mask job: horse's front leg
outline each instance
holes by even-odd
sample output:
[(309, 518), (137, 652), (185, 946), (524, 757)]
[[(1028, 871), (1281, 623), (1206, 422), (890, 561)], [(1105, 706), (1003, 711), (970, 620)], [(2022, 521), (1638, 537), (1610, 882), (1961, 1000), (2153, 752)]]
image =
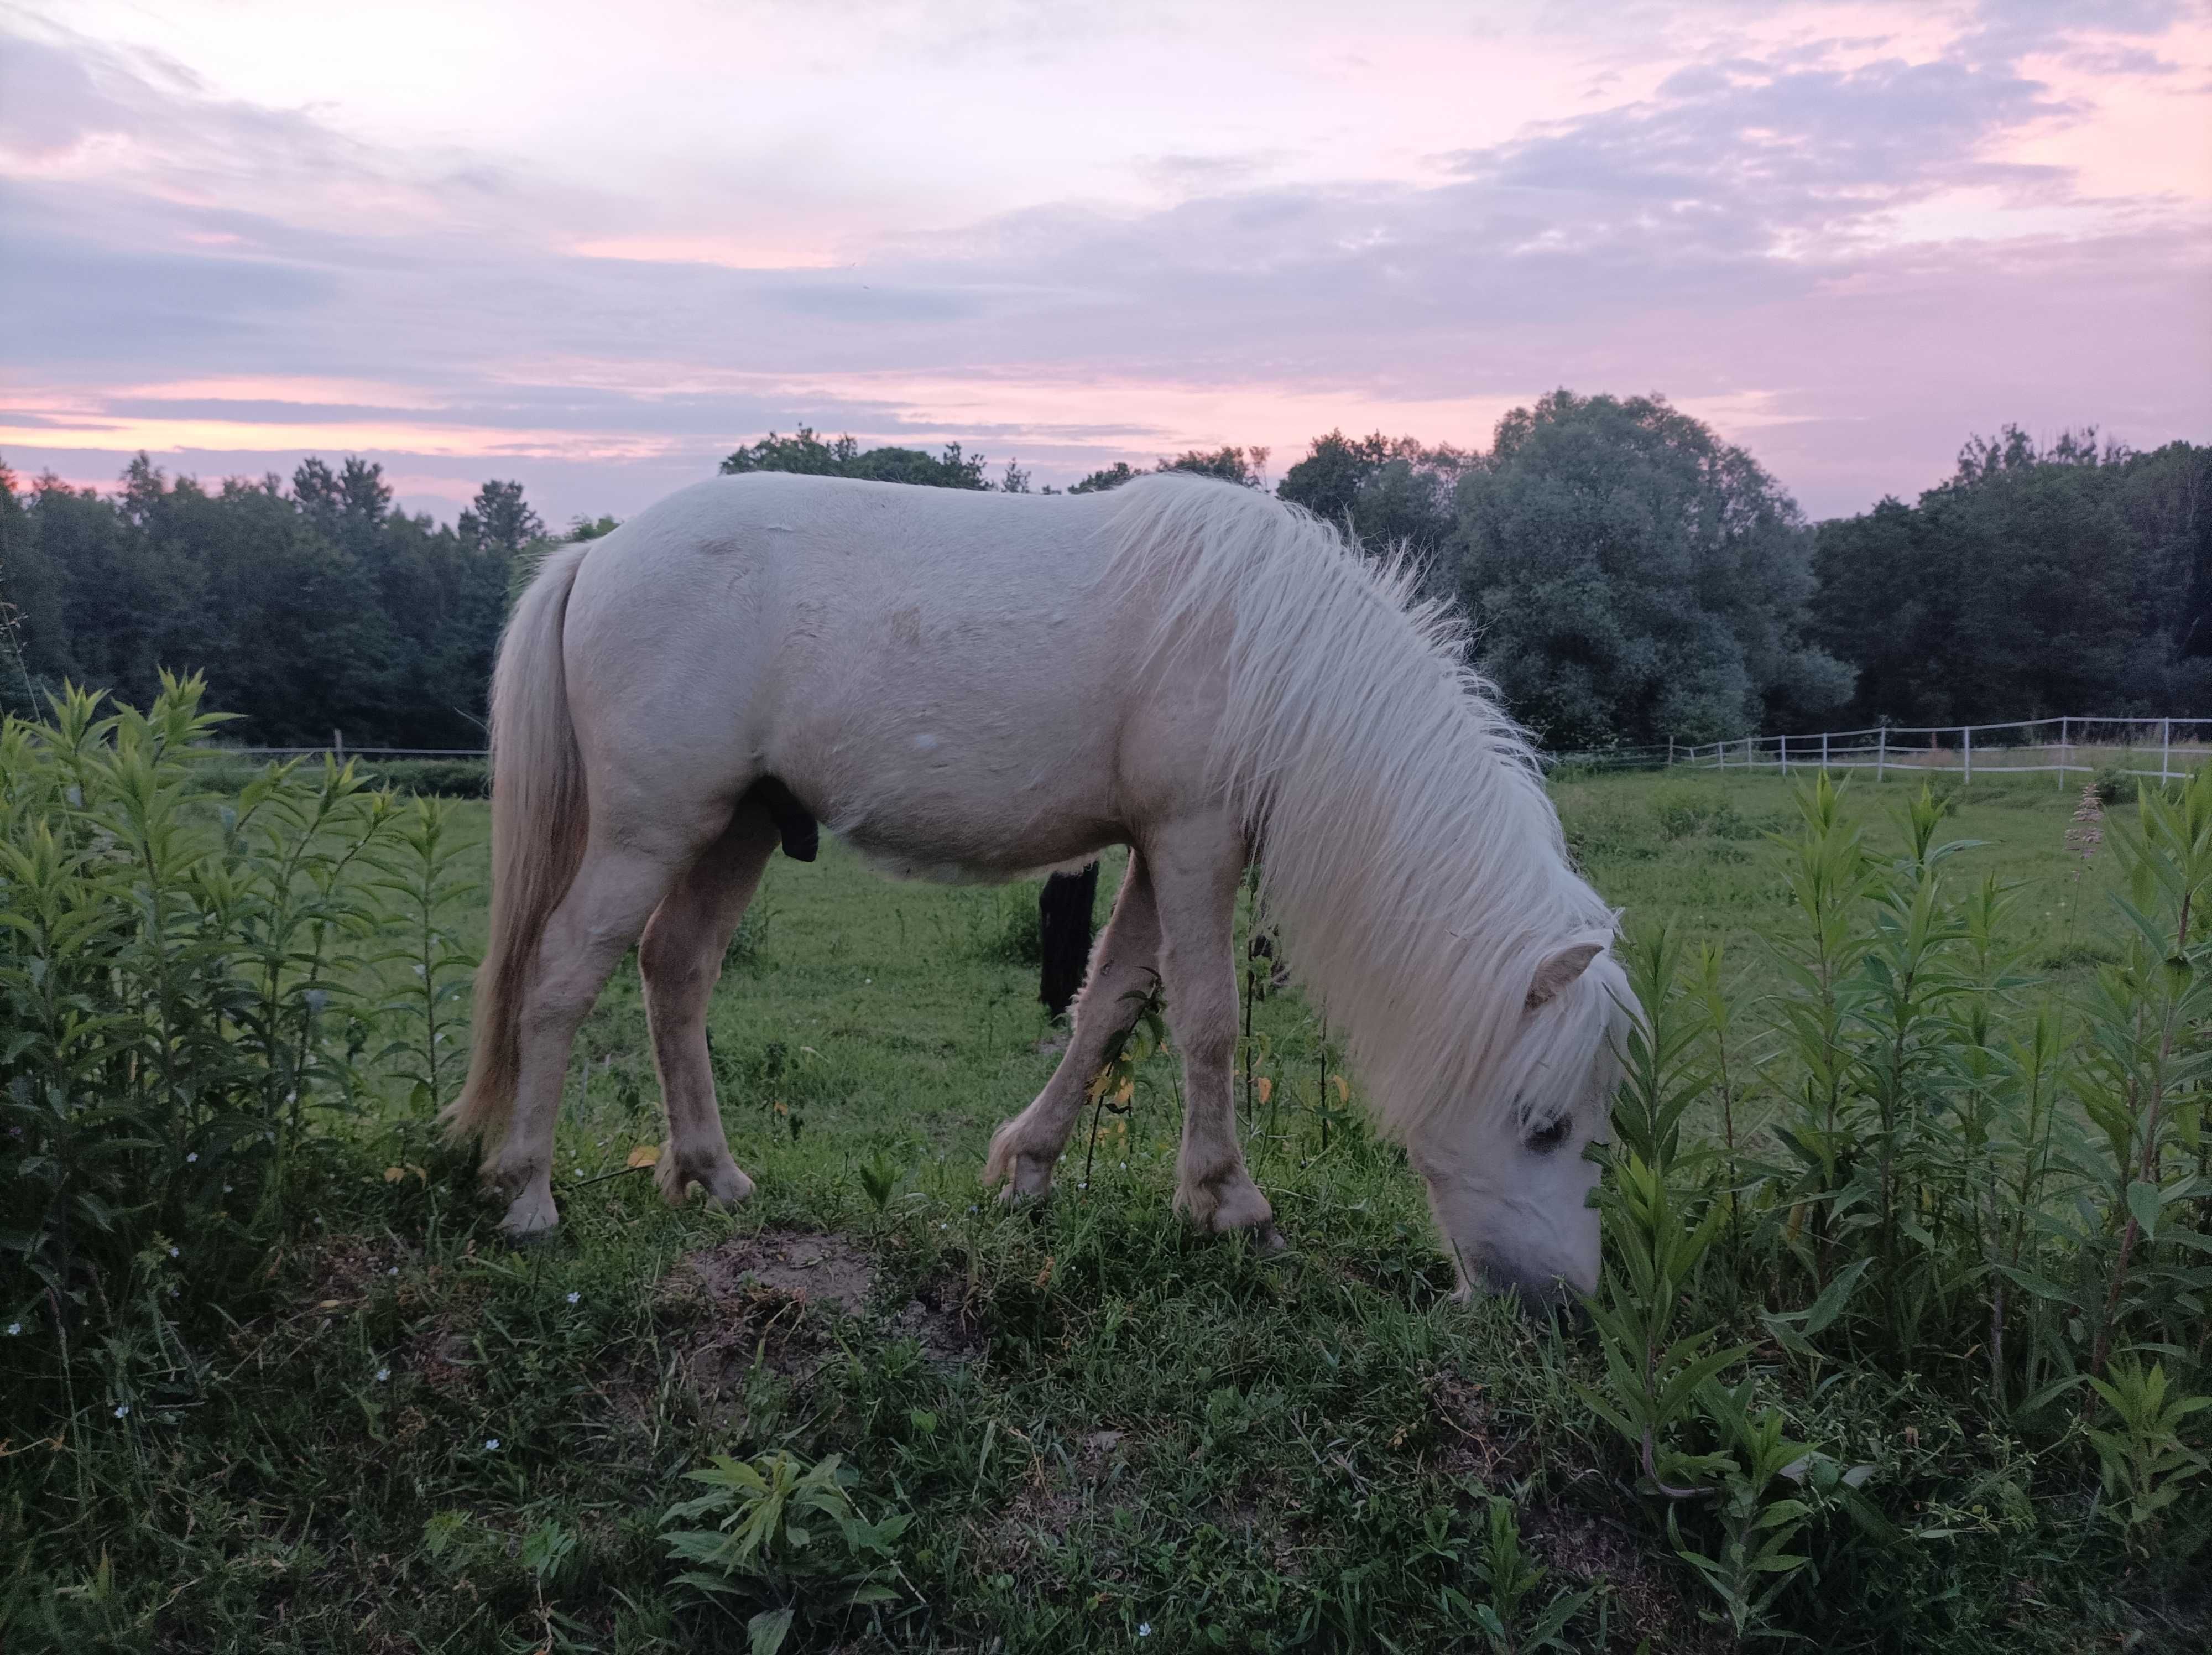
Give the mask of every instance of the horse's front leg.
[(1154, 898), (1144, 858), (1133, 851), (1112, 916), (1093, 949), (1085, 982), (1074, 1005), (1070, 1044), (1045, 1088), (1026, 1109), (1001, 1125), (994, 1136), (984, 1174), (986, 1183), (1006, 1183), (1003, 1199), (1041, 1196), (1048, 1190), (1054, 1167), (1079, 1117), (1088, 1088), (1112, 1040), (1133, 1025), (1145, 993), (1155, 977), (1160, 934)]
[(1274, 1240), (1271, 1206), (1246, 1169), (1237, 1137), (1232, 1078), (1237, 1026), (1237, 1002), (1233, 949), (1234, 910), (1244, 866), (1245, 843), (1236, 823), (1223, 814), (1211, 813), (1161, 825), (1148, 837), (1146, 848), (1161, 928), (1160, 970), (1169, 1021), (1184, 1064), (1185, 1104), (1175, 1207), (1203, 1227), (1216, 1231), (1251, 1228)]

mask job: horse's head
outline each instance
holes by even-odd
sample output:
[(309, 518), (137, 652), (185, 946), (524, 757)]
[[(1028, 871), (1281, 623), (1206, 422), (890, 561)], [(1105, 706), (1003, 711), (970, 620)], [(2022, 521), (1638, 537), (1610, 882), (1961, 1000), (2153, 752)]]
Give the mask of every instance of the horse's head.
[(1612, 1095), (1618, 1083), (1630, 1001), (1626, 979), (1601, 939), (1575, 942), (1548, 955), (1536, 969), (1496, 1067), (1495, 1093), (1435, 1110), (1410, 1135), (1408, 1154), (1427, 1184), (1431, 1208), (1457, 1266), (1462, 1299), (1480, 1287), (1547, 1300), (1596, 1287), (1600, 1258), (1600, 1216), (1588, 1203), (1599, 1169), (1583, 1154), (1587, 1144), (1607, 1136)]

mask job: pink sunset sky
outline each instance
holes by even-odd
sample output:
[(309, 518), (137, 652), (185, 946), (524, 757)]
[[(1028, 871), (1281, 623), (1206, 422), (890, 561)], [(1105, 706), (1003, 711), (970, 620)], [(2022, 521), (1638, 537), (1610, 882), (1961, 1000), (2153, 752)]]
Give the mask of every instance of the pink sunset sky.
[(135, 449), (207, 479), (356, 452), (383, 462), (404, 504), (447, 518), (485, 477), (520, 478), (547, 517), (632, 512), (772, 427), (928, 446), (951, 439), (1060, 483), (1102, 464), (1230, 442), (1271, 444), (1276, 472), (1331, 426), (1486, 447), (1498, 415), (1552, 388), (1665, 394), (1753, 451), (1817, 518), (1939, 481), (1969, 432), (2093, 424), (2136, 447), (2212, 436), (2212, 7), (2156, 0), (1974, 4), (1370, 4), (658, 0), (327, 5), (79, 0), (0, 8), (0, 298), (8, 316), (0, 453), (14, 469), (107, 485)]

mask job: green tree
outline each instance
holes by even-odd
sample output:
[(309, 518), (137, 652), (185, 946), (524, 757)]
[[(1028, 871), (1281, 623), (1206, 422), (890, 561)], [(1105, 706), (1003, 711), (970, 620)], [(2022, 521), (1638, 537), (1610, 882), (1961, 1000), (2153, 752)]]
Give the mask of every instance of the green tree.
[(40, 521), (23, 502), (16, 474), (0, 460), (0, 710), (23, 715), (43, 714), (39, 684), (58, 685), (67, 672), (69, 641), (64, 601), (65, 578), (40, 544)]
[(244, 716), (225, 733), (262, 745), (324, 741), (336, 727), (357, 745), (473, 746), (482, 744), (483, 698), (504, 607), (511, 545), (543, 532), (515, 484), (487, 484), (465, 543), (453, 527), (394, 510), (380, 466), (352, 456), (335, 468), (316, 457), (303, 462), (291, 478), (229, 479), (210, 490), (191, 477), (169, 478), (143, 453), (132, 459), (112, 496), (42, 476), (26, 494), (0, 466), (0, 599), (19, 614), (14, 643), (0, 642), (0, 706), (57, 690), (66, 679), (112, 690), (127, 701), (151, 702), (163, 667), (204, 672), (216, 703)]
[[(987, 461), (982, 455), (968, 456), (959, 442), (947, 444), (938, 457), (916, 449), (889, 446), (864, 450), (849, 434), (825, 443), (812, 429), (802, 425), (794, 435), (787, 437), (772, 431), (755, 443), (741, 446), (720, 462), (723, 474), (775, 472), (839, 477), (917, 485), (988, 490), (994, 486), (983, 476)], [(1018, 477), (1026, 491), (1027, 474), (1009, 467), (1009, 482)]]
[(1119, 486), (1142, 474), (1125, 461), (1116, 461), (1110, 466), (1093, 471), (1069, 487), (1067, 492), (1073, 495), (1105, 491)]
[(456, 528), (462, 543), (474, 550), (495, 551), (511, 557), (545, 534), (545, 526), (537, 512), (525, 501), (523, 485), (516, 481), (489, 481), (481, 487), (471, 508), (461, 514)]
[(1553, 747), (1720, 739), (1800, 722), (1849, 698), (1850, 670), (1802, 637), (1806, 603), (1812, 594), (1811, 538), (1796, 504), (1749, 455), (1657, 397), (1580, 397), (1561, 389), (1499, 421), (1492, 452), (1469, 463), (1457, 486), (1461, 597), (1480, 630), (1482, 665), (1503, 689), (1509, 707)]
[(2202, 501), (2211, 452), (2178, 443), (2148, 457), (2097, 442), (2094, 430), (2064, 433), (2045, 446), (2009, 425), (1996, 437), (1970, 439), (1951, 478), (1909, 506), (1887, 499), (1867, 514), (1821, 525), (1816, 557), (1815, 636), (1860, 670), (1853, 716), (1917, 723), (2000, 721), (2071, 713), (2189, 713), (2212, 698), (2212, 641), (2200, 620), (2211, 570)]
[(1347, 438), (1340, 429), (1311, 441), (1307, 455), (1290, 467), (1278, 490), (1279, 496), (1350, 532), (1355, 544), (1371, 554), (1401, 547), (1427, 566), (1441, 590), (1455, 585), (1449, 568), (1456, 526), (1452, 490), (1468, 456), (1448, 445), (1430, 450), (1413, 437), (1389, 438), (1378, 432), (1360, 439)]
[[(1256, 489), (1266, 488), (1265, 466), (1271, 451), (1267, 446), (1256, 445), (1246, 447), (1227, 446), (1212, 451), (1191, 450), (1176, 457), (1157, 459), (1150, 474), (1180, 472), (1210, 477)], [(1122, 460), (1092, 472), (1068, 488), (1069, 494), (1099, 493), (1119, 486), (1147, 473)]]

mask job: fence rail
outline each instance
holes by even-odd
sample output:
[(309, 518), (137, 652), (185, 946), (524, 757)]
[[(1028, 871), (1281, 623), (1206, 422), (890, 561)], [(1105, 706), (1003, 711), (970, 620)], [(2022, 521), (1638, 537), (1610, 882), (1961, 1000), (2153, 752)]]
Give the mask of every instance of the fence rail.
[[(1879, 781), (1890, 773), (1957, 772), (1968, 782), (1976, 775), (2052, 774), (2062, 787), (2067, 775), (2103, 771), (2164, 780), (2186, 776), (2212, 758), (2212, 719), (2065, 716), (2057, 718), (1960, 726), (1880, 726), (1852, 730), (1746, 737), (1702, 745), (1673, 743), (1540, 754), (1545, 766), (1613, 770), (1671, 768), (1772, 770), (1786, 776), (1793, 770), (1872, 770)], [(488, 759), (487, 750), (350, 746), (341, 740), (325, 745), (210, 747), (208, 757), (277, 759), (322, 755), (360, 758)]]
[(1881, 726), (1853, 730), (1745, 737), (1713, 744), (1675, 744), (1547, 755), (1547, 764), (1613, 769), (1674, 767), (1795, 770), (1870, 770), (1880, 781), (1891, 771), (1957, 773), (1968, 782), (1976, 775), (2051, 774), (2062, 787), (2067, 776), (2105, 771), (2162, 780), (2187, 776), (2212, 758), (2212, 719), (2066, 716), (2056, 718), (1960, 726)]

